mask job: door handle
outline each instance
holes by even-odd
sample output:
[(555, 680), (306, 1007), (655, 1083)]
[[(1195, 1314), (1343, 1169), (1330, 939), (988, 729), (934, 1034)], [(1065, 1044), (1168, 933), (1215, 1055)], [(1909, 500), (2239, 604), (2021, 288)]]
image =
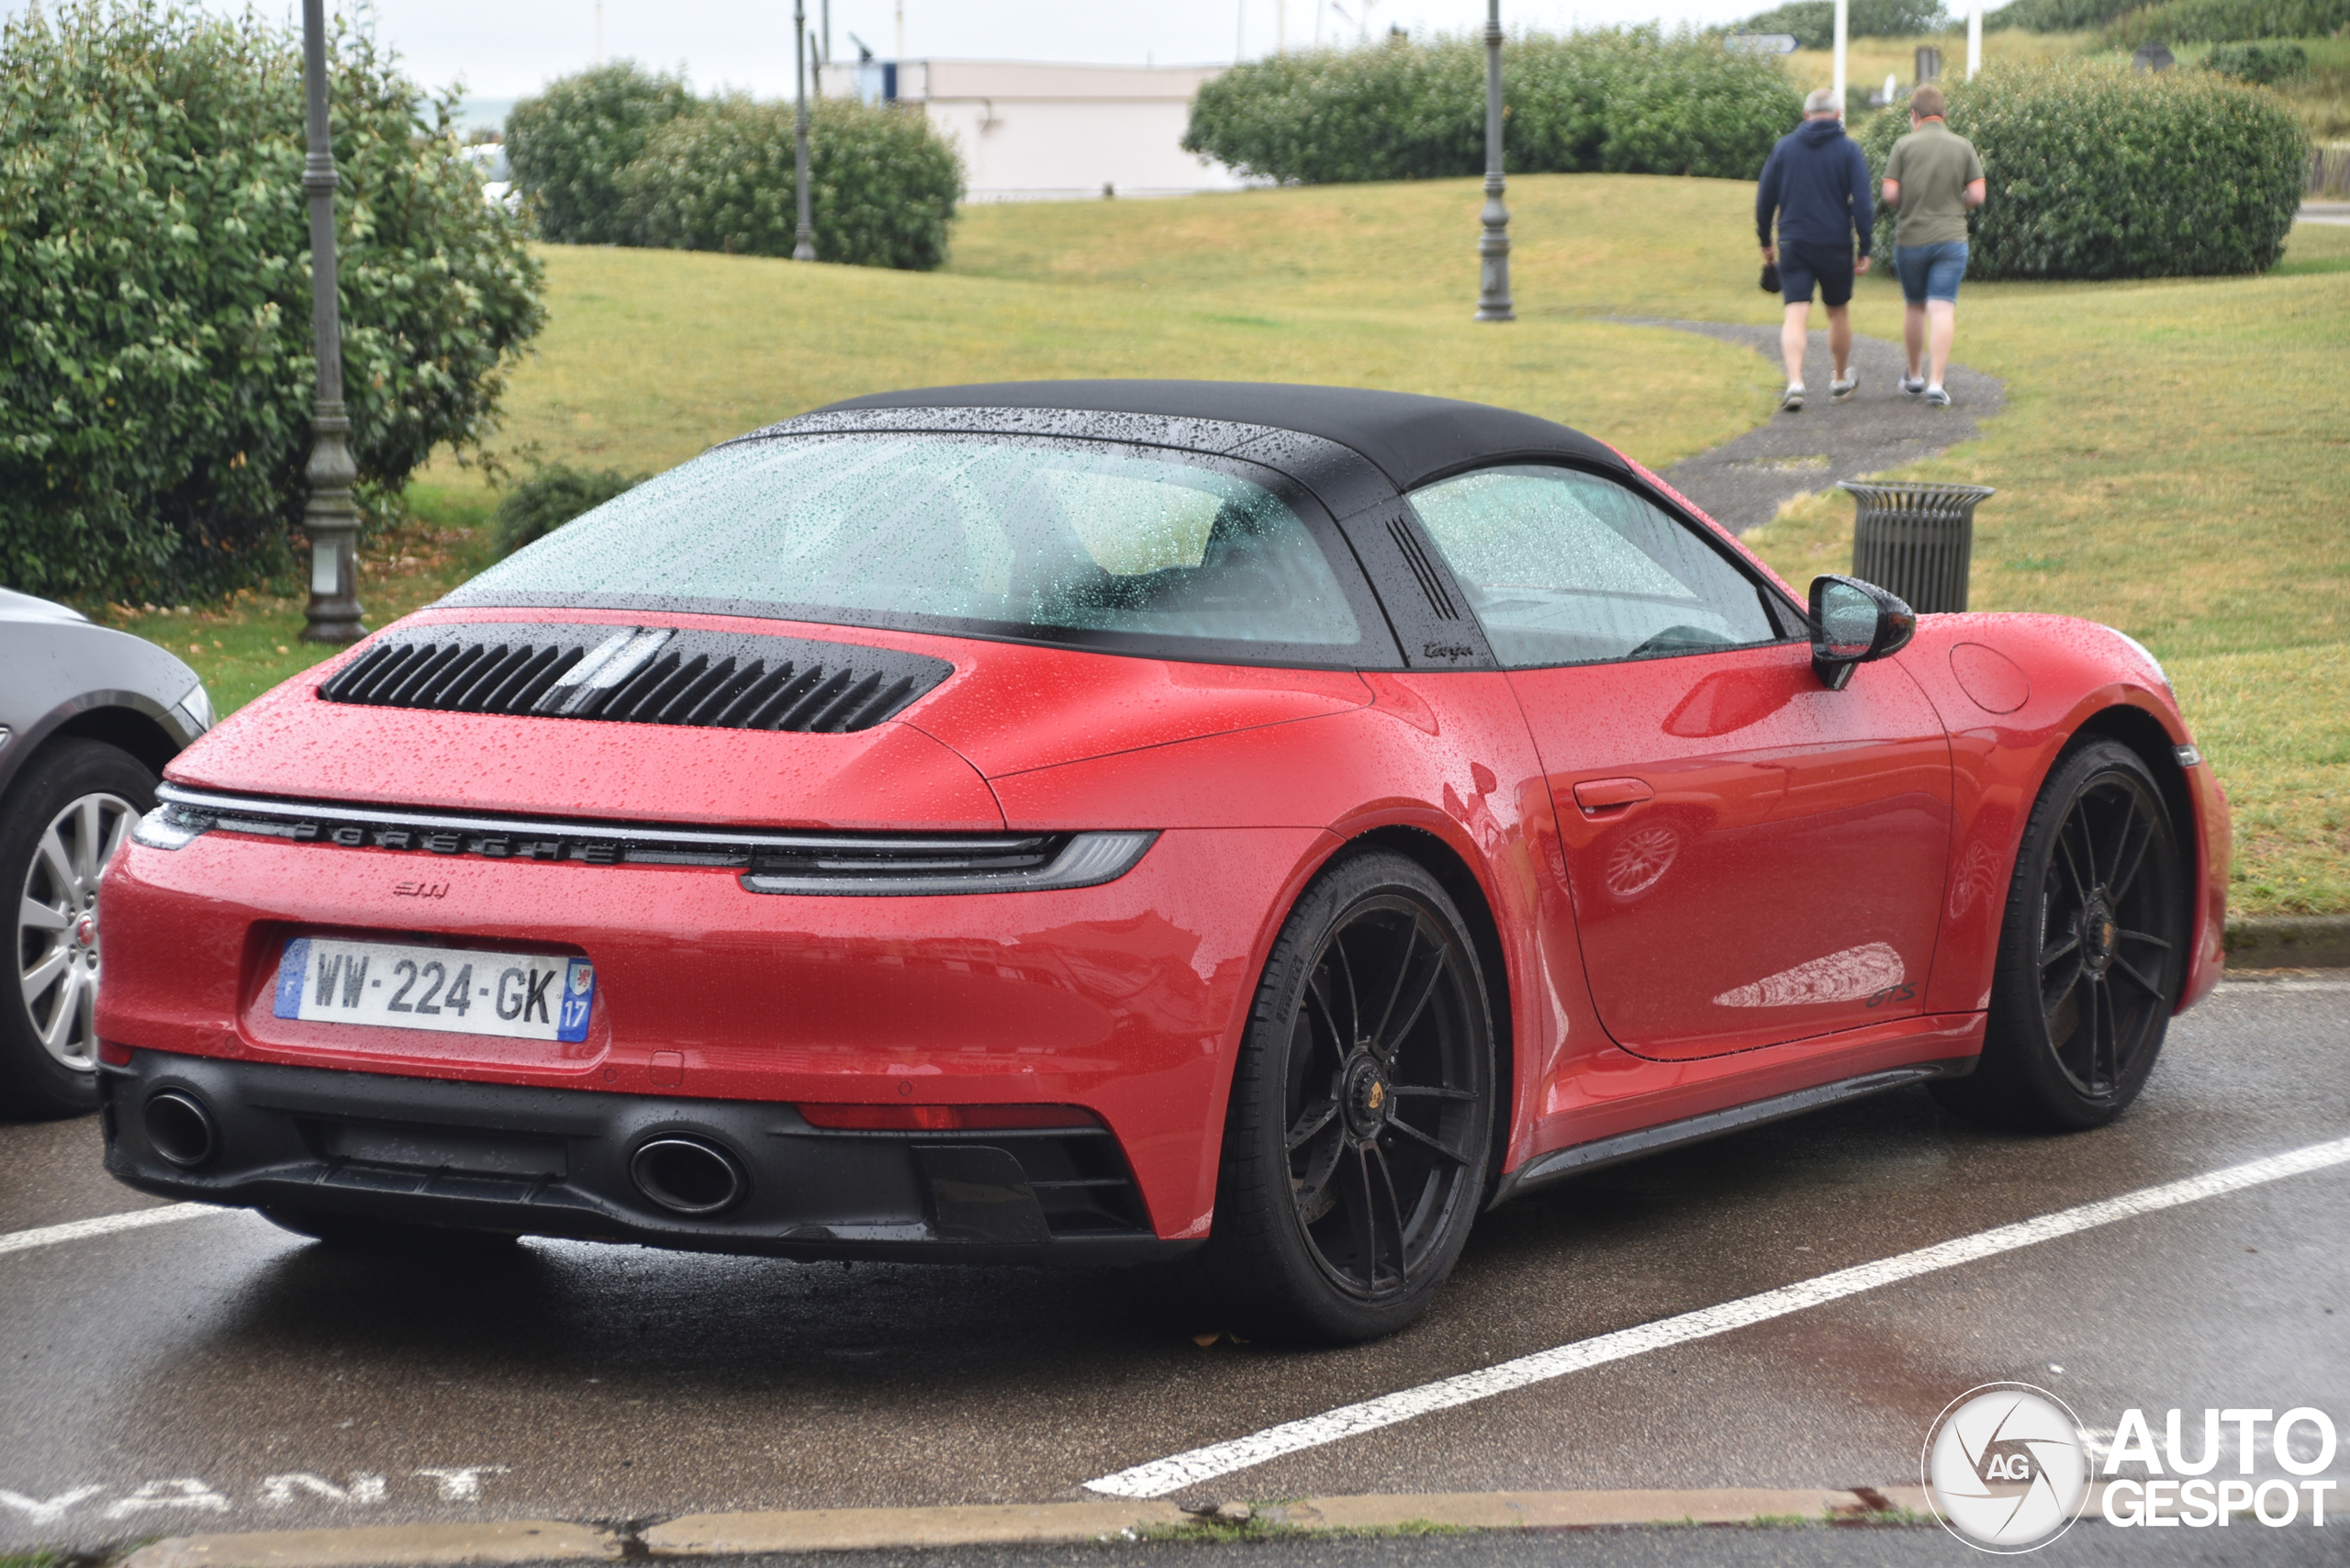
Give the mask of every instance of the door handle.
[(1575, 784), (1572, 792), (1579, 806), (1586, 815), (1595, 816), (1626, 808), (1653, 798), (1653, 790), (1644, 781), (1636, 778), (1626, 777), (1583, 780)]

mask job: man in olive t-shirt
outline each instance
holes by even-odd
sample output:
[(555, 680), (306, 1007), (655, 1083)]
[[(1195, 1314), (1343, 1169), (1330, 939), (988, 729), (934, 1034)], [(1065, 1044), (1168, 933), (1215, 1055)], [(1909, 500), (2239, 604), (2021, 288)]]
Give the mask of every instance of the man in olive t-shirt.
[(1946, 128), (1946, 99), (1940, 89), (1929, 83), (1915, 88), (1909, 103), (1911, 129), (1892, 149), (1882, 187), (1883, 204), (1897, 210), (1895, 265), (1906, 298), (1905, 338), (1908, 367), (1901, 389), (1939, 408), (1951, 404), (1943, 381), (1954, 333), (1955, 298), (1968, 257), (1966, 212), (1986, 200), (1986, 182), (1980, 160), (1971, 142)]

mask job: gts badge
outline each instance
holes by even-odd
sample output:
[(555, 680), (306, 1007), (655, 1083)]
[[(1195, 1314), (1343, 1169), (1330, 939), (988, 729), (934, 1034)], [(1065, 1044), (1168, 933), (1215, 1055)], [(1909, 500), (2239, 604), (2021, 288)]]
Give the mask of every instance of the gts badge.
[(1881, 990), (1868, 996), (1865, 1001), (1866, 1007), (1874, 1009), (1888, 1002), (1909, 1001), (1915, 998), (1916, 991), (1914, 984), (1903, 984)]
[(450, 882), (405, 879), (395, 883), (393, 890), (395, 896), (431, 899), (439, 899), (446, 896), (450, 888)]

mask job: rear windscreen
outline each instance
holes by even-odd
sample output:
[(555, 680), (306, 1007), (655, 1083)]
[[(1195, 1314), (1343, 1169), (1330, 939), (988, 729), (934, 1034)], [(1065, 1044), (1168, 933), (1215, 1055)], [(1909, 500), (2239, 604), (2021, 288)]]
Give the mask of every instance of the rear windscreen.
[(1091, 642), (1101, 634), (1201, 644), (1268, 644), (1285, 650), (1357, 650), (1369, 621), (1299, 510), (1234, 465), (1105, 443), (964, 434), (851, 433), (782, 437), (729, 444), (644, 483), (492, 566), (442, 602), (694, 610)]

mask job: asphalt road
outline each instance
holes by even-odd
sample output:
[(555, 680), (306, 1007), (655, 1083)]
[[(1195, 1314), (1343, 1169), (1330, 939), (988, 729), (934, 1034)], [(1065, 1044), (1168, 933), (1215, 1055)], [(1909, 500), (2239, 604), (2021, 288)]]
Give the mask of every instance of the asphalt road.
[[(2142, 1103), (2113, 1128), (2056, 1140), (1984, 1135), (1908, 1091), (1589, 1176), (1485, 1216), (1451, 1285), (1422, 1325), (1381, 1345), (1308, 1354), (1203, 1338), (1142, 1282), (1109, 1274), (811, 1265), (535, 1241), (498, 1255), (388, 1261), (308, 1245), (249, 1215), (223, 1214), (7, 1251), (8, 1234), (151, 1206), (98, 1170), (95, 1122), (0, 1128), (0, 1549), (46, 1542), (81, 1547), (182, 1531), (479, 1518), (636, 1519), (701, 1510), (1069, 1499), (1107, 1473), (1362, 1399), (2036, 1215), (2350, 1135), (2350, 980), (2232, 984), (2182, 1021)], [(2320, 1406), (2350, 1429), (2350, 1165), (2339, 1165), (2093, 1229), (1287, 1455), (1182, 1494), (1185, 1502), (1374, 1492), (1915, 1484), (1920, 1441), (1937, 1411), (1975, 1383), (2013, 1378), (2054, 1391), (2093, 1428), (2111, 1428), (2125, 1408)], [(1599, 1532), (1502, 1540), (1117, 1548), (1138, 1562), (1407, 1562), (1904, 1561), (1961, 1550), (1939, 1530)], [(2295, 1561), (2342, 1537), (2335, 1529), (2129, 1532), (2084, 1524), (2042, 1561)], [(1003, 1563), (1109, 1562), (1080, 1549), (999, 1557)], [(2350, 1440), (2331, 1473), (2350, 1482)]]

